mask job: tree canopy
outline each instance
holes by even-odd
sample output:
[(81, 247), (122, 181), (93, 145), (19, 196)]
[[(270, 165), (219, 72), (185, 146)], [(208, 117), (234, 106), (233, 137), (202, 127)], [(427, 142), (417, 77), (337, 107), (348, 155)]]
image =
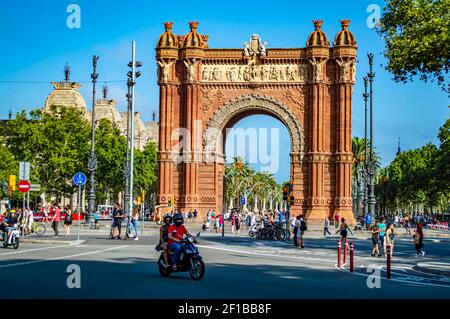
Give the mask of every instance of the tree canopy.
[(389, 0), (383, 12), (380, 22), (379, 33), (384, 39), (386, 43), (384, 54), (388, 61), (386, 69), (393, 74), (394, 80), (398, 82), (406, 82), (417, 76), (423, 81), (436, 80), (443, 90), (450, 94), (450, 84), (447, 76), (450, 66), (450, 0)]

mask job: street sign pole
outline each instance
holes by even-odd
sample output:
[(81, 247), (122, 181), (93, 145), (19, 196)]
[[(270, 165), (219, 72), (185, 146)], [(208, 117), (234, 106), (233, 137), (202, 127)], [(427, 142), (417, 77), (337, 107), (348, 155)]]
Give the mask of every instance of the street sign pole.
[(26, 210), (25, 209), (25, 193), (23, 193), (23, 202), (22, 211)]
[(145, 205), (145, 201), (143, 201), (142, 204), (141, 208), (142, 220), (142, 236), (144, 233), (144, 221), (145, 221), (144, 217), (145, 207), (144, 209)]
[(27, 194), (27, 204), (26, 208), (29, 209), (30, 205), (29, 204), (29, 195), (30, 191), (28, 191)]
[(81, 210), (81, 190), (82, 186), (80, 185), (79, 184), (78, 199), (78, 217), (77, 234), (77, 239), (78, 243), (80, 239), (80, 228)]

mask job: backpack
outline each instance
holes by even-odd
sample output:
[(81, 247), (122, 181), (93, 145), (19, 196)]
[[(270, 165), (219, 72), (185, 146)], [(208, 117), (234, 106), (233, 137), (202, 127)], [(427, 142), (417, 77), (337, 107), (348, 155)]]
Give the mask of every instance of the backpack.
[(307, 225), (305, 221), (303, 220), (301, 221), (300, 230), (302, 231), (306, 231), (307, 229)]

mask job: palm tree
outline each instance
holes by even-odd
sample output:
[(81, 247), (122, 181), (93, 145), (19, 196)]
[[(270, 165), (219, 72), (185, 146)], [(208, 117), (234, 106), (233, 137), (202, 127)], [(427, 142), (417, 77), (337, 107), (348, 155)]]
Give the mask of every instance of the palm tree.
[(365, 183), (363, 172), (363, 165), (365, 161), (366, 147), (366, 139), (364, 138), (354, 137), (352, 140), (352, 146), (353, 158), (352, 173), (353, 185), (352, 189), (353, 205), (353, 210), (355, 215), (360, 214), (360, 210), (364, 194), (363, 189), (364, 181)]

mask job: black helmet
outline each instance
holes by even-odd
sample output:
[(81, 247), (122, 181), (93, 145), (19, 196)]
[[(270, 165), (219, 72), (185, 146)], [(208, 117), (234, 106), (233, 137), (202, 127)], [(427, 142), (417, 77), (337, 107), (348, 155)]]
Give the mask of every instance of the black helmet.
[(165, 214), (163, 219), (165, 223), (168, 218), (169, 220), (169, 222), (172, 223), (172, 216), (168, 215), (170, 214)]
[(176, 213), (173, 218), (174, 224), (178, 226), (182, 224), (183, 222), (183, 215), (180, 213)]

